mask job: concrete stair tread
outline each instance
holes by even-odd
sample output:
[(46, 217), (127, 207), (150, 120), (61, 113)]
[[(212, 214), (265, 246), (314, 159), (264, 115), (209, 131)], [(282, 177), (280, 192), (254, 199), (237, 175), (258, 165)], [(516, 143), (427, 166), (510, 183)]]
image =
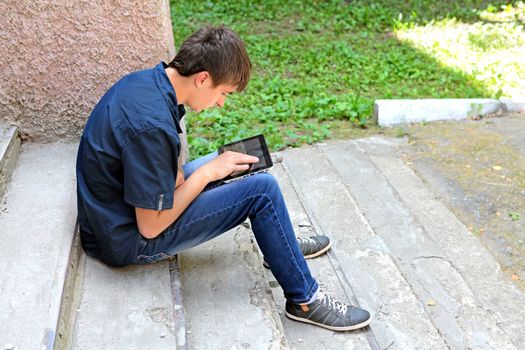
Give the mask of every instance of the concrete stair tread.
[(280, 320), (274, 307), (268, 283), (264, 276), (262, 262), (255, 247), (253, 235), (249, 229), (240, 226), (204, 244), (179, 254), (181, 280), (189, 347), (195, 349), (242, 349), (246, 348), (263, 349), (281, 349), (287, 347)]
[[(371, 349), (365, 330), (351, 332), (337, 333), (318, 327), (311, 326), (288, 319), (284, 314), (285, 299), (281, 288), (278, 284), (270, 270), (266, 270), (267, 279), (269, 280), (275, 302), (275, 306), (279, 311), (285, 332), (290, 348), (299, 350), (322, 349)], [(298, 237), (309, 237), (317, 234), (318, 229), (312, 221), (304, 207), (302, 200), (298, 195), (295, 188), (282, 163), (276, 163), (272, 169), (272, 174), (277, 178), (286, 201), (295, 232)], [(351, 289), (342, 283), (331, 262), (331, 252), (315, 259), (307, 260), (308, 264), (313, 275), (318, 281), (322, 289), (338, 300), (355, 304), (355, 298)], [(334, 236), (330, 235), (334, 246)]]
[[(317, 234), (327, 234), (332, 240), (332, 252), (330, 259), (339, 280), (346, 282), (344, 288), (354, 294), (358, 304), (372, 313), (373, 320), (370, 326), (373, 336), (369, 336), (371, 347), (375, 349), (391, 347), (400, 349), (421, 348), (446, 349), (446, 346), (419, 301), (417, 296), (398, 268), (393, 258), (389, 255), (385, 244), (369, 225), (338, 173), (323, 151), (324, 147), (333, 147), (334, 151), (342, 153), (340, 144), (335, 145), (304, 148), (283, 152), (283, 164), (288, 169), (288, 174), (296, 184), (295, 189), (301, 196), (302, 205), (312, 219), (317, 222)], [(340, 166), (360, 168), (358, 166), (345, 162)], [(325, 276), (318, 276), (321, 281)]]
[[(392, 185), (418, 222), (424, 227), (425, 231), (436, 243), (440, 247), (443, 254), (439, 256), (421, 256), (420, 260), (426, 260), (426, 264), (445, 265), (448, 270), (452, 270), (457, 276), (458, 282), (462, 280), (464, 290), (457, 290), (463, 292), (454, 294), (454, 289), (449, 285), (455, 281), (440, 281), (443, 288), (447, 288), (448, 296), (462, 302), (455, 310), (457, 318), (472, 321), (472, 318), (486, 317), (502, 333), (506, 335), (515, 346), (525, 343), (525, 316), (521, 310), (525, 310), (525, 294), (521, 291), (505, 276), (496, 260), (486, 249), (477, 237), (472, 234), (443, 204), (436, 200), (411, 169), (404, 165), (400, 159), (372, 156), (371, 158)], [(437, 296), (447, 298), (442, 291), (436, 291)], [(437, 275), (443, 272), (437, 269)]]
[[(281, 152), (282, 162), (277, 162), (272, 170), (282, 189), (298, 236), (325, 234), (332, 238), (332, 250), (326, 255), (309, 261), (309, 266), (324, 290), (339, 299), (368, 309), (373, 315), (371, 326), (359, 331), (338, 333), (289, 320), (284, 315), (283, 293), (270, 271), (262, 268), (262, 259), (250, 229), (243, 225), (205, 244), (180, 254), (177, 260), (166, 261), (151, 265), (111, 268), (85, 255), (73, 239), (76, 214), (74, 165), (77, 145), (59, 143), (43, 145), (25, 145), (0, 211), (0, 225), (3, 242), (0, 246), (0, 310), (0, 344), (12, 344), (16, 348), (52, 348), (60, 334), (64, 348), (145, 349), (234, 349), (249, 348), (284, 349), (355, 349), (478, 348), (518, 349), (525, 339), (524, 294), (505, 278), (493, 257), (450, 211), (438, 201), (417, 176), (401, 159), (397, 148), (404, 141), (374, 138), (324, 144)], [(66, 281), (67, 264), (76, 265), (72, 281)], [(59, 318), (60, 300), (70, 303), (71, 319), (64, 303)], [(64, 288), (69, 288), (70, 298), (63, 296)]]
[[(372, 252), (392, 260), (403, 277), (399, 282), (407, 283), (415, 297), (419, 308), (424, 310), (449, 348), (486, 348), (513, 349), (523, 342), (523, 317), (522, 312), (524, 295), (505, 279), (498, 265), (490, 254), (448, 209), (439, 203), (412, 171), (395, 155), (388, 156), (365, 142), (352, 141), (315, 148), (308, 153), (322, 153), (337, 172), (377, 237), (361, 243), (361, 251), (355, 250), (356, 257)], [(356, 287), (356, 294), (360, 294), (357, 286), (367, 285), (366, 276), (359, 277), (359, 271), (354, 271), (352, 285)], [(394, 314), (379, 314), (387, 322), (392, 322)], [(398, 306), (403, 307), (413, 304), (413, 298), (409, 303), (401, 302)], [(344, 266), (353, 266), (350, 258)], [(403, 339), (399, 338), (393, 343), (399, 345)], [(376, 276), (375, 286), (382, 282)], [(382, 333), (374, 331), (379, 340)], [(421, 339), (426, 343), (430, 340), (426, 337)], [(401, 322), (411, 322), (405, 317)], [(305, 169), (297, 168), (299, 174)], [(350, 269), (348, 275), (352, 276)]]
[(170, 263), (165, 261), (156, 264), (132, 266), (121, 268), (112, 268), (82, 253), (79, 270), (81, 281), (76, 292), (78, 299), (75, 306), (75, 320), (71, 343), (71, 349), (176, 349), (176, 331), (170, 275)]
[(12, 344), (15, 349), (29, 349), (52, 348), (56, 335), (60, 305), (76, 219), (75, 180), (75, 168), (76, 144), (54, 143), (45, 145), (37, 144), (24, 145), (18, 164), (7, 190), (0, 212), (0, 222), (2, 243), (0, 247), (0, 311), (0, 337), (2, 344)]

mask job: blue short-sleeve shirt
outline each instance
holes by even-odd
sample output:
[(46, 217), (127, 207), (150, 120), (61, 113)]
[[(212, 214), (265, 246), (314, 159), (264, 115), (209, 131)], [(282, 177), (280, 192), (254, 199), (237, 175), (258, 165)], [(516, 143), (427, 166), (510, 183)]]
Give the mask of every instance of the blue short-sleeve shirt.
[(108, 90), (95, 107), (88, 120), (80, 142), (77, 159), (77, 181), (78, 215), (82, 245), (86, 253), (102, 260), (111, 265), (120, 266), (135, 262), (146, 241), (139, 233), (135, 213), (135, 207), (157, 210), (172, 209), (180, 146), (180, 121), (185, 112), (183, 105), (178, 105), (175, 92), (165, 71), (166, 64), (162, 62), (154, 68), (133, 73), (124, 77)]

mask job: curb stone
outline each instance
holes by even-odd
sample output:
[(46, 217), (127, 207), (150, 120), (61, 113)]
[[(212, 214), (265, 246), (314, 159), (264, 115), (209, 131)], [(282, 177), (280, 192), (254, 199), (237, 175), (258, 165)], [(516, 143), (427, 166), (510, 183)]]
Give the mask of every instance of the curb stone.
[(418, 122), (442, 120), (459, 120), (474, 117), (484, 116), (497, 113), (512, 112), (520, 112), (525, 111), (525, 97), (518, 99), (410, 99), (376, 100), (374, 106), (373, 120), (381, 126), (392, 126), (398, 124), (402, 124)]

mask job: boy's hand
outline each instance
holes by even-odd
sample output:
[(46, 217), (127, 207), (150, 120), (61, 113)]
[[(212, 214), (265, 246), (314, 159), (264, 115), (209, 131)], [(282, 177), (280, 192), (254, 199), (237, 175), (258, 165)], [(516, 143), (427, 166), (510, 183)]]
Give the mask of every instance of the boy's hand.
[(256, 157), (252, 156), (241, 153), (229, 151), (226, 151), (213, 160), (206, 164), (202, 167), (206, 172), (209, 182), (221, 179), (233, 173), (234, 172), (245, 171), (249, 169), (251, 164), (256, 163), (260, 160)]

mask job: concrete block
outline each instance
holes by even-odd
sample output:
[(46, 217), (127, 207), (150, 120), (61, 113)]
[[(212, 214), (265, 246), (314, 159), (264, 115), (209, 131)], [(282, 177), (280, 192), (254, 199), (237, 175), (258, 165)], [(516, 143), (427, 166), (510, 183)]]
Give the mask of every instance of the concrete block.
[(525, 97), (518, 99), (500, 99), (500, 101), (504, 104), (505, 110), (505, 111), (514, 113), (519, 112), (524, 112), (525, 110)]
[(190, 349), (269, 349), (274, 350), (287, 348), (286, 341), (268, 283), (264, 276), (262, 262), (259, 258), (251, 231), (241, 226), (206, 243), (179, 254), (180, 270), (189, 346)]
[(0, 209), (0, 289), (0, 338), (1, 344), (11, 343), (15, 349), (52, 349), (55, 341), (60, 305), (76, 219), (75, 172), (76, 144), (56, 143), (52, 144), (29, 144), (24, 146), (17, 166)]
[[(341, 269), (340, 280), (348, 280), (348, 288), (357, 298), (360, 305), (371, 312), (374, 318), (370, 326), (378, 348), (412, 349), (420, 348), (447, 349), (445, 344), (420, 303), (417, 296), (396, 265), (395, 258), (391, 256), (386, 243), (371, 228), (361, 210), (348, 191), (345, 183), (356, 180), (340, 176), (336, 170), (340, 168), (350, 168), (360, 172), (359, 164), (349, 162), (343, 158), (346, 151), (340, 144), (304, 148), (284, 152), (284, 160), (304, 194), (304, 201), (311, 209), (323, 232), (332, 238), (335, 264)], [(390, 216), (383, 221), (388, 222)]]
[[(385, 248), (410, 286), (435, 326), (450, 348), (486, 348), (513, 349), (515, 344), (507, 331), (499, 327), (500, 321), (491, 309), (485, 308), (479, 297), (479, 290), (471, 285), (467, 277), (468, 271), (457, 271), (457, 256), (451, 256), (450, 251), (457, 248), (453, 245), (437, 244), (444, 232), (450, 232), (450, 227), (444, 228), (434, 236), (426, 231), (426, 226), (421, 225), (420, 218), (413, 215), (412, 210), (399, 196), (397, 187), (393, 188), (391, 184), (394, 178), (399, 179), (403, 176), (385, 176), (376, 160), (388, 157), (369, 156), (359, 142), (349, 142), (326, 154), (332, 162), (374, 231), (384, 243)], [(434, 213), (439, 210), (432, 205), (427, 207), (423, 215), (441, 220), (446, 227), (450, 221), (436, 218)], [(466, 257), (483, 253), (463, 246)], [(426, 195), (420, 202), (430, 201), (433, 197)], [(389, 157), (397, 163), (401, 162), (397, 157)]]
[(84, 266), (79, 294), (80, 301), (76, 311), (76, 317), (72, 340), (72, 349), (106, 349), (110, 350), (125, 349), (176, 349), (176, 342), (173, 305), (172, 300), (169, 265), (166, 261), (150, 265), (130, 266), (123, 268), (113, 268), (83, 254)]
[[(372, 159), (382, 171), (430, 237), (447, 256), (449, 260), (441, 260), (436, 257), (427, 257), (417, 263), (419, 268), (422, 262), (431, 265), (437, 270), (430, 274), (441, 280), (440, 284), (447, 290), (450, 298), (457, 300), (457, 305), (449, 308), (458, 313), (457, 319), (472, 322), (472, 329), (478, 329), (477, 338), (474, 332), (468, 337), (481, 343), (472, 345), (473, 349), (496, 339), (496, 333), (503, 331), (513, 343), (503, 344), (492, 343), (494, 348), (514, 348), (510, 345), (525, 343), (525, 293), (521, 291), (504, 275), (495, 259), (475, 236), (442, 204), (437, 200), (410, 168), (398, 159), (379, 157)], [(450, 274), (444, 274), (441, 267), (450, 270)], [(488, 329), (483, 319), (490, 321)], [(440, 302), (445, 299), (439, 296)]]
[(374, 120), (381, 126), (391, 126), (397, 124), (401, 124), (417, 122), (443, 120), (459, 120), (474, 116), (482, 116), (502, 111), (503, 105), (499, 100), (491, 99), (412, 99), (400, 100), (376, 100), (374, 107)]
[[(270, 270), (266, 270), (266, 276), (269, 281), (277, 307), (280, 311), (281, 319), (287, 339), (291, 349), (301, 350), (320, 349), (330, 350), (343, 349), (375, 349), (368, 344), (367, 335), (372, 336), (370, 329), (348, 332), (338, 333), (321, 328), (294, 321), (287, 318), (282, 311), (285, 301), (282, 291)], [(304, 203), (299, 197), (287, 173), (281, 164), (275, 164), (271, 171), (278, 181), (284, 195), (297, 237), (307, 237), (318, 234), (311, 220), (304, 207)], [(354, 304), (353, 294), (349, 288), (341, 283), (341, 279), (333, 267), (330, 255), (324, 255), (315, 259), (307, 260), (310, 269), (313, 275), (318, 281), (323, 289), (339, 300)], [(338, 237), (330, 233), (333, 246), (339, 243)]]
[(16, 166), (19, 155), (21, 142), (18, 136), (17, 127), (6, 125), (0, 122), (0, 201), (3, 196), (12, 174)]

